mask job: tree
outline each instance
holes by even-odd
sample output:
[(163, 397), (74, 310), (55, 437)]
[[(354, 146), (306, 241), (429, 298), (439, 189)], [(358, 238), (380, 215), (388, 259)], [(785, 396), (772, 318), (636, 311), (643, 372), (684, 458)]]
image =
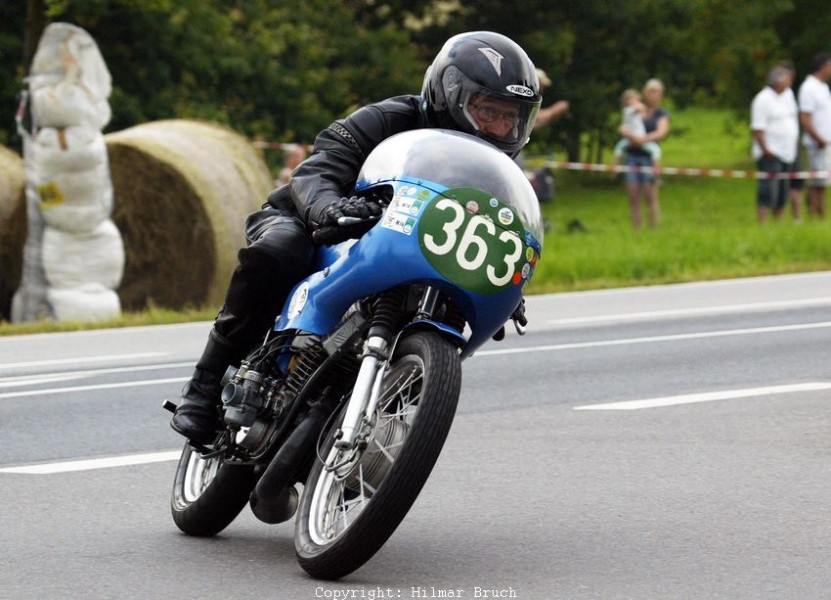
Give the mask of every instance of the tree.
[[(649, 76), (664, 79), (669, 99), (678, 107), (693, 102), (727, 106), (744, 115), (768, 68), (783, 58), (792, 58), (803, 75), (813, 54), (830, 46), (825, 40), (831, 17), (820, 0), (630, 0), (624, 4), (600, 0), (528, 0), (512, 11), (500, 0), (109, 0), (28, 0), (30, 19), (44, 13), (46, 20), (65, 20), (85, 28), (97, 40), (114, 78), (112, 131), (145, 121), (173, 117), (203, 118), (224, 122), (250, 136), (308, 143), (319, 130), (351, 108), (392, 95), (418, 92), (428, 62), (448, 36), (462, 31), (489, 30), (504, 33), (521, 44), (554, 81), (543, 103), (568, 98), (572, 108), (557, 125), (536, 133), (532, 142), (537, 151), (565, 147), (571, 160), (594, 159), (615, 140), (620, 94), (627, 87), (640, 87)], [(23, 32), (38, 30), (37, 19), (28, 21), (25, 2), (0, 2), (0, 113), (13, 115), (34, 36)], [(9, 142), (13, 124), (0, 120), (0, 142)]]
[[(251, 136), (288, 141), (311, 141), (316, 133), (351, 107), (406, 91), (419, 91), (423, 68), (408, 32), (390, 21), (366, 27), (356, 6), (327, 0), (288, 1), (250, 0), (221, 0), (208, 3), (198, 0), (45, 0), (47, 19), (72, 22), (88, 31), (97, 42), (113, 76), (112, 119), (108, 130), (119, 130), (140, 122), (175, 117), (202, 118), (222, 122)], [(14, 3), (4, 3), (0, 13), (5, 18), (0, 29), (3, 69), (19, 73), (17, 79), (2, 90), (4, 104), (22, 87), (21, 46), (25, 15)]]
[[(538, 66), (544, 68), (554, 83), (544, 99), (544, 105), (561, 98), (570, 100), (571, 110), (556, 126), (535, 134), (544, 147), (554, 144), (565, 146), (570, 160), (578, 160), (582, 142), (587, 134), (595, 140), (595, 150), (611, 139), (610, 114), (617, 113), (619, 95), (626, 87), (640, 87), (647, 78), (657, 76), (671, 80), (675, 78), (677, 66), (685, 61), (684, 54), (677, 51), (676, 35), (690, 23), (690, 9), (688, 0), (632, 0), (624, 6), (604, 0), (567, 0), (553, 3), (548, 0), (527, 0), (518, 11), (506, 11), (500, 0), (465, 1), (447, 30), (490, 30), (502, 33), (518, 42)], [(450, 31), (434, 31), (428, 32), (433, 40), (446, 36)]]
[(792, 0), (790, 9), (781, 11), (774, 21), (776, 35), (782, 44), (785, 57), (793, 60), (800, 80), (811, 71), (811, 59), (817, 53), (831, 51), (831, 40), (828, 35), (831, 30), (831, 13), (828, 9), (828, 5), (818, 0)]

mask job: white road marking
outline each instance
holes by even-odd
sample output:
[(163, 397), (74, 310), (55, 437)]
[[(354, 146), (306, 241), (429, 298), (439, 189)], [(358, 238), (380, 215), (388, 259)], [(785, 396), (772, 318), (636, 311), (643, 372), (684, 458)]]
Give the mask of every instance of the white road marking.
[(4, 378), (0, 378), (0, 385), (3, 389), (15, 387), (19, 387), (66, 381), (76, 380), (85, 378), (85, 375), (76, 373), (65, 373), (63, 374), (54, 374), (31, 376), (27, 376)]
[(106, 384), (98, 384), (82, 386), (46, 389), (4, 393), (0, 394), (0, 399), (17, 398), (31, 396), (46, 396), (58, 394), (97, 390), (158, 385), (172, 383), (182, 383), (188, 381), (190, 377), (178, 377), (174, 378), (121, 382)]
[(545, 322), (551, 325), (568, 325), (597, 323), (613, 321), (636, 320), (671, 317), (712, 315), (729, 313), (803, 307), (808, 306), (823, 306), (831, 303), (831, 297), (819, 297), (809, 299), (728, 305), (693, 308), (662, 310), (614, 314), (608, 315), (554, 319)]
[(119, 360), (129, 360), (141, 358), (158, 357), (167, 355), (167, 352), (146, 352), (140, 353), (114, 355), (112, 354), (108, 355), (84, 357), (76, 357), (70, 358), (20, 362), (15, 363), (5, 362), (0, 363), (0, 370), (10, 370), (18, 368), (25, 368), (43, 366), (69, 364), (83, 364), (93, 362), (103, 362)]
[[(831, 382), (814, 382), (797, 384), (691, 394), (667, 397), (599, 404), (574, 407), (574, 410), (633, 410), (721, 400), (763, 396), (768, 395), (831, 390)], [(50, 463), (23, 466), (0, 468), (0, 473), (15, 474), (33, 474), (38, 475), (63, 473), (173, 461), (179, 458), (181, 450), (170, 451)]]
[(120, 467), (178, 460), (182, 450), (170, 451), (91, 459), (49, 463), (5, 468), (0, 468), (0, 473), (17, 474), (36, 474), (34, 475), (64, 473), (116, 467)]
[(577, 406), (573, 410), (634, 410), (722, 400), (772, 395), (826, 390), (831, 389), (831, 382), (806, 383), (721, 391), (701, 393), (646, 399), (589, 405)]
[(491, 356), (534, 352), (555, 351), (599, 347), (662, 342), (742, 335), (752, 335), (825, 328), (831, 327), (831, 321), (822, 322), (730, 330), (721, 330), (683, 334), (597, 341), (514, 348), (476, 352), (473, 356)]
[(0, 387), (5, 388), (39, 384), (78, 379), (107, 374), (179, 368), (193, 366), (194, 362), (157, 364), (149, 365), (75, 371), (56, 373), (29, 375), (5, 377), (0, 377)]

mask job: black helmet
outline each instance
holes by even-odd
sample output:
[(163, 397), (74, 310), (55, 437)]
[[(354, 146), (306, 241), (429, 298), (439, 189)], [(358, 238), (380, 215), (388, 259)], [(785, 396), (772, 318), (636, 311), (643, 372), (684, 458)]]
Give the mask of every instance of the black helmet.
[[(421, 96), (429, 117), (440, 127), (458, 130), (482, 137), (513, 158), (527, 142), (534, 125), (541, 102), (540, 86), (534, 65), (522, 48), (510, 39), (498, 33), (482, 31), (458, 34), (447, 41), (426, 72)], [(503, 139), (482, 132), (470, 112), (470, 103), (479, 97), (485, 97), (517, 105), (518, 113), (514, 126)]]

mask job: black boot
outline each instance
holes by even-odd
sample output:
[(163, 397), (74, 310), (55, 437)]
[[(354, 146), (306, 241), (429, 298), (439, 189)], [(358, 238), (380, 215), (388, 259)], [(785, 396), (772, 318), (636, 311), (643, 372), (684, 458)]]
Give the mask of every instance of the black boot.
[(233, 345), (212, 329), (202, 356), (196, 366), (192, 378), (185, 386), (175, 413), (170, 422), (171, 427), (178, 433), (199, 444), (208, 444), (212, 442), (221, 426), (221, 380), (228, 366), (238, 366), (247, 350)]

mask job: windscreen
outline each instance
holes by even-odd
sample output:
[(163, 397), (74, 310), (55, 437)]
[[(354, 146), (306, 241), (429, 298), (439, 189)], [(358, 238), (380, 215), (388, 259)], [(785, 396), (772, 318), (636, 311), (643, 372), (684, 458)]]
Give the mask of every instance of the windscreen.
[(488, 143), (470, 135), (456, 131), (435, 129), (421, 129), (398, 134), (387, 139), (377, 146), (367, 159), (359, 175), (356, 189), (360, 190), (380, 183), (407, 179), (411, 181), (417, 180), (428, 188), (433, 183), (443, 187), (436, 192), (449, 188), (472, 187), (488, 193), (513, 209), (526, 227), (542, 244), (543, 234), (542, 221), (537, 198), (527, 178), (517, 164), (506, 155)]

